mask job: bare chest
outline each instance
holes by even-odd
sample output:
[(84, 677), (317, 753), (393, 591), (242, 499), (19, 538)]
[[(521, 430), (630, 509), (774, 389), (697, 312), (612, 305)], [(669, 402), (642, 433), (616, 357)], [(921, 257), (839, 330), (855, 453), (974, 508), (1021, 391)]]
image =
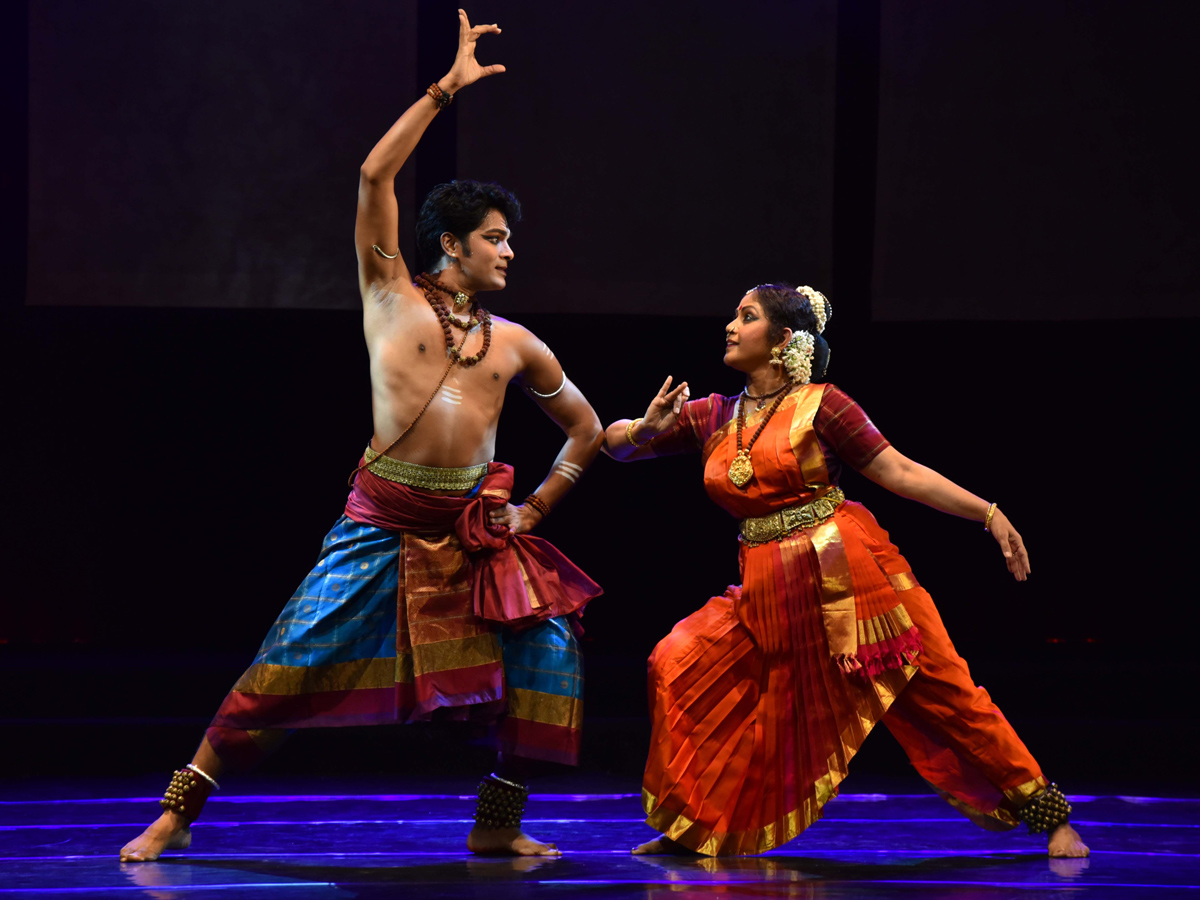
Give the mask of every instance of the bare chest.
[(441, 388), (433, 399), (451, 407), (478, 405), (486, 409), (494, 406), (503, 398), (508, 384), (519, 370), (519, 359), (502, 332), (494, 327), (489, 330), (480, 325), (467, 329), (451, 327), (449, 338), (459, 359), (452, 358), (446, 335), (436, 317), (428, 310), (426, 315), (411, 315), (367, 335), (371, 358), (372, 383), (375, 391), (399, 399), (407, 407), (418, 397), (430, 397), (440, 382)]

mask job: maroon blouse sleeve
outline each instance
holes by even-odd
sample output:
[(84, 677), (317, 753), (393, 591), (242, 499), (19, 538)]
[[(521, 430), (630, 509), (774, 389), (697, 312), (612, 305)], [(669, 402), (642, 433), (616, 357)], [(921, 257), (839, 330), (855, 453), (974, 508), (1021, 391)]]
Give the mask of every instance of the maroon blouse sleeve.
[(707, 439), (721, 423), (717, 422), (725, 398), (717, 394), (713, 394), (707, 397), (689, 401), (685, 404), (677, 421), (671, 429), (653, 438), (650, 446), (655, 456), (667, 456), (700, 451)]
[(862, 469), (890, 444), (874, 425), (859, 405), (846, 394), (834, 385), (827, 385), (819, 408), (814, 421), (814, 428), (822, 442), (841, 460), (855, 469)]

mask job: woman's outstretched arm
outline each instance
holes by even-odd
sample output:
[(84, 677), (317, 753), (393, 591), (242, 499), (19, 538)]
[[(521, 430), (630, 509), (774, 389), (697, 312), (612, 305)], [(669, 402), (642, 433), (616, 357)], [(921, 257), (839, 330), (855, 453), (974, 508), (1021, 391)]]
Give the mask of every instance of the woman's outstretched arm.
[[(892, 447), (886, 447), (866, 466), (860, 470), (863, 475), (895, 494), (924, 504), (943, 512), (984, 523), (991, 504), (961, 487), (937, 472), (906, 457)], [(1018, 581), (1025, 581), (1030, 572), (1029, 558), (1021, 537), (1002, 511), (997, 507), (992, 516), (989, 530), (1002, 549), (1008, 569)]]
[[(669, 375), (643, 416), (635, 420), (621, 419), (610, 424), (605, 431), (605, 439), (601, 448), (607, 455), (619, 461), (628, 461), (651, 458), (655, 455), (648, 445), (653, 438), (671, 429), (676, 423), (684, 405), (691, 395), (686, 381), (674, 389), (670, 389), (673, 378)], [(630, 443), (630, 436), (635, 443)]]

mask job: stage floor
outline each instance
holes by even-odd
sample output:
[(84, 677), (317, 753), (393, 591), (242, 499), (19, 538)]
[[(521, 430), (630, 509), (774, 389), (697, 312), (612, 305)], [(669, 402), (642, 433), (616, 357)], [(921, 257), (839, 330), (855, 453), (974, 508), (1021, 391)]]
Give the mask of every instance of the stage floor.
[(119, 864), (115, 853), (156, 814), (156, 792), (148, 781), (8, 782), (0, 802), (0, 898), (31, 896), (294, 898), (508, 898), (578, 896), (600, 898), (781, 897), (1028, 898), (1064, 894), (1109, 897), (1200, 897), (1200, 800), (1106, 795), (1074, 796), (1076, 825), (1093, 849), (1089, 860), (1047, 860), (1043, 841), (1018, 831), (996, 835), (976, 828), (932, 795), (846, 793), (826, 808), (826, 817), (794, 842), (763, 857), (735, 859), (631, 857), (628, 848), (654, 835), (642, 822), (635, 784), (624, 780), (582, 776), (558, 779), (529, 802), (527, 826), (532, 835), (556, 841), (566, 854), (558, 860), (474, 858), (463, 846), (473, 808), (469, 782), (438, 780), (246, 781), (214, 796), (194, 831), (193, 847), (153, 863)]

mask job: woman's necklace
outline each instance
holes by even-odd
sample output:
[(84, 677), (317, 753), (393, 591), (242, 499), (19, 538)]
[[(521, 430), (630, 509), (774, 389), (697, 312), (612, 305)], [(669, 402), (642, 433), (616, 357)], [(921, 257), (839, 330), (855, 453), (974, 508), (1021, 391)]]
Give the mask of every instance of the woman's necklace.
[(742, 393), (747, 399), (756, 401), (756, 410), (761, 410), (766, 400), (773, 398), (778, 394), (784, 391), (790, 386), (790, 382), (787, 381), (776, 390), (764, 394), (760, 396), (755, 396), (750, 394), (748, 388), (744, 389)]
[[(443, 330), (448, 354), (459, 364), (465, 367), (476, 365), (486, 356), (491, 342), (491, 317), (489, 311), (475, 305), (474, 312), (466, 323), (452, 315), (448, 307), (437, 293), (452, 294), (458, 306), (460, 296), (465, 297), (461, 292), (455, 293), (426, 275), (417, 275), (416, 282), (423, 290), (427, 300), (436, 313)], [(477, 324), (482, 326), (483, 343), (481, 349), (475, 354), (469, 357), (461, 357), (461, 347), (456, 347), (451, 328), (452, 324), (467, 332)]]
[[(742, 436), (745, 418), (745, 402), (739, 402), (736, 433), (737, 437), (737, 453), (728, 470), (728, 476), (735, 485), (740, 488), (747, 484), (755, 475), (750, 455), (750, 451), (787, 394), (787, 390), (781, 390), (760, 424), (744, 450), (742, 446)], [(793, 386), (790, 382), (783, 387), (788, 388)]]

